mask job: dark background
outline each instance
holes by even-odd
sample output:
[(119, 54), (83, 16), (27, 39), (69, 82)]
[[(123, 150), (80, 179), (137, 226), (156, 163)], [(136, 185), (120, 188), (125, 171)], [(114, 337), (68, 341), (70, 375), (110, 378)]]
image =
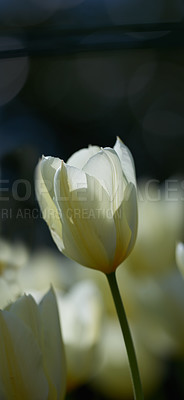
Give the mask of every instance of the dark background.
[[(57, 156), (66, 160), (75, 151), (90, 144), (96, 144), (102, 146), (114, 146), (117, 134), (130, 149), (135, 161), (137, 178), (152, 178), (161, 182), (170, 178), (182, 179), (184, 166), (183, 160), (184, 136), (184, 48), (170, 48), (165, 49), (148, 48), (144, 49), (125, 49), (113, 51), (86, 52), (68, 56), (31, 56), (5, 59), (0, 60), (1, 76), (0, 98), (3, 104), (0, 109), (1, 169), (1, 207), (15, 209), (20, 207), (33, 209), (37, 206), (34, 193), (34, 170), (39, 158), (42, 154)], [(11, 220), (6, 218), (2, 226), (3, 233), (7, 236), (21, 236), (34, 245), (43, 239), (32, 233), (37, 227), (33, 218), (17, 218), (14, 211)], [(18, 179), (28, 180), (31, 185), (31, 192), (29, 197), (29, 188), (25, 182), (18, 182), (16, 187), (12, 188), (13, 182)], [(14, 95), (20, 84), (20, 91)], [(13, 191), (17, 191), (16, 200)], [(3, 203), (3, 195), (6, 199)]]
[[(1, 205), (0, 226), (2, 236), (11, 240), (22, 239), (31, 249), (47, 244), (54, 247), (47, 228), (40, 215), (34, 192), (34, 170), (41, 154), (57, 156), (65, 160), (75, 151), (90, 144), (113, 147), (117, 134), (130, 149), (134, 157), (138, 179), (151, 178), (161, 183), (170, 178), (182, 181), (184, 170), (184, 33), (183, 25), (184, 13), (184, 1), (159, 0), (155, 1), (137, 0), (96, 0), (40, 1), (7, 0), (0, 3), (0, 137), (1, 184), (0, 193)], [(156, 394), (157, 399), (173, 398), (172, 385), (181, 393), (181, 381), (176, 370), (181, 371), (180, 367), (174, 364), (169, 366), (164, 393)], [(85, 388), (81, 388), (76, 398), (94, 395)]]

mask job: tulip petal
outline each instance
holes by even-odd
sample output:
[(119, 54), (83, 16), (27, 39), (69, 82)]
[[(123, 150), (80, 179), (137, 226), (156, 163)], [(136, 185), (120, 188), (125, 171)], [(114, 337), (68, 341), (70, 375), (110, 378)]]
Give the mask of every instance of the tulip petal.
[(48, 386), (42, 367), (42, 356), (39, 348), (30, 329), (14, 314), (8, 311), (0, 311), (0, 398), (3, 400), (18, 400), (22, 399), (31, 400), (47, 400), (48, 394)]
[[(107, 193), (97, 180), (82, 171), (63, 163), (62, 168), (56, 172), (55, 179), (55, 194), (58, 201), (58, 205), (61, 209), (61, 213), (63, 225), (63, 238), (64, 248), (63, 253), (81, 264), (92, 268), (104, 270), (109, 270), (112, 261), (114, 256), (116, 237), (115, 226), (111, 210), (111, 204), (110, 199)], [(77, 186), (76, 175), (79, 183)], [(79, 189), (75, 189), (78, 185)]]
[(85, 172), (97, 179), (107, 192), (112, 202), (112, 209), (113, 213), (118, 209), (123, 199), (124, 189), (126, 185), (126, 181), (124, 180), (123, 175), (121, 164), (119, 158), (114, 150), (110, 148), (105, 148), (95, 155), (88, 160), (87, 164), (82, 168)]
[(61, 165), (61, 159), (48, 156), (50, 157), (44, 157), (42, 158), (40, 167), (41, 169), (42, 177), (44, 181), (46, 187), (52, 199), (54, 198), (54, 188), (53, 181), (55, 173), (57, 170)]
[(88, 148), (85, 148), (80, 150), (76, 152), (68, 159), (67, 164), (74, 167), (81, 169), (82, 169), (85, 164), (86, 164), (90, 157), (92, 157), (92, 156), (100, 151), (100, 147), (96, 146), (88, 146)]
[(131, 231), (131, 239), (127, 250), (126, 257), (129, 255), (135, 243), (137, 235), (138, 217), (137, 197), (136, 190), (135, 186), (131, 183), (127, 186), (127, 190), (125, 195), (124, 210), (127, 222)]
[(117, 137), (116, 144), (115, 142), (114, 149), (119, 157), (121, 164), (123, 172), (128, 182), (132, 182), (135, 186), (136, 188), (136, 181), (135, 170), (134, 161), (131, 153), (127, 146), (126, 147), (122, 141), (121, 141), (119, 137)]
[(46, 157), (41, 160), (38, 165), (36, 169), (35, 184), (36, 195), (42, 212), (43, 217), (47, 223), (51, 232), (52, 237), (61, 252), (63, 247), (62, 236), (62, 227), (61, 222), (57, 208), (54, 202), (54, 190), (53, 188), (54, 176), (57, 169), (61, 164), (61, 160), (57, 158), (51, 157)]
[(118, 266), (128, 255), (132, 249), (136, 238), (137, 230), (137, 209), (136, 190), (133, 184), (131, 183), (127, 185), (125, 191), (124, 200), (114, 216), (116, 226), (117, 238), (117, 243), (115, 256), (114, 261), (114, 265)]
[(176, 261), (177, 265), (180, 270), (183, 276), (184, 274), (184, 244), (182, 242), (178, 242), (180, 243), (177, 243), (176, 248)]
[(7, 308), (8, 310), (22, 320), (26, 326), (28, 326), (32, 332), (40, 348), (41, 343), (40, 336), (41, 338), (40, 322), (39, 313), (37, 304), (34, 299), (31, 295), (24, 295), (18, 299), (13, 303), (9, 306)]
[(57, 304), (55, 294), (52, 288), (44, 297), (41, 302), (39, 306), (39, 310), (41, 319), (42, 335), (42, 349), (44, 369), (46, 374), (49, 385), (49, 393), (48, 400), (61, 400), (64, 398), (66, 387), (66, 365), (64, 349), (61, 333), (60, 323)]

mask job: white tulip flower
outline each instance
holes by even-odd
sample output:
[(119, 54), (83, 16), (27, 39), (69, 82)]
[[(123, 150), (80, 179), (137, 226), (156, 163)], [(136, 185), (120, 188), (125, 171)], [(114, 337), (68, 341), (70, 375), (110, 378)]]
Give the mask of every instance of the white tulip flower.
[(137, 206), (136, 183), (134, 163), (130, 151), (118, 137), (114, 148), (100, 148), (96, 146), (90, 146), (73, 154), (66, 163), (58, 158), (44, 156), (37, 166), (36, 175), (36, 193), (43, 216), (49, 227), (53, 238), (60, 251), (70, 258), (87, 267), (97, 269), (107, 274), (112, 273), (127, 257), (134, 246), (137, 230)]

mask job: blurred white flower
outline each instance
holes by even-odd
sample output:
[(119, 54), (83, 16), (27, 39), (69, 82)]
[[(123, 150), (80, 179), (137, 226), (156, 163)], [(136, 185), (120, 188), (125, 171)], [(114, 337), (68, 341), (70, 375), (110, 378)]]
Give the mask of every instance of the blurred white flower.
[(0, 308), (5, 307), (9, 302), (14, 300), (20, 294), (20, 290), (18, 282), (18, 277), (21, 269), (26, 263), (28, 259), (28, 252), (24, 245), (20, 243), (12, 244), (0, 238)]
[(68, 286), (71, 286), (73, 279), (70, 273), (71, 265), (71, 261), (54, 250), (46, 248), (42, 248), (29, 255), (29, 258), (25, 266), (21, 271), (18, 277), (18, 282), (21, 294), (23, 292), (29, 293), (33, 290), (38, 292), (43, 293), (48, 290), (51, 284), (53, 285), (55, 289), (66, 290)]
[(100, 292), (95, 284), (90, 281), (83, 281), (83, 282), (75, 284), (67, 294), (58, 296), (58, 302), (65, 346), (67, 365), (67, 375), (68, 389), (71, 389), (90, 380), (96, 368), (96, 356), (95, 349), (101, 335), (101, 329), (103, 313), (103, 304)]
[(167, 273), (169, 269), (173, 269), (175, 266), (175, 249), (176, 241), (181, 237), (183, 229), (183, 205), (181, 200), (182, 196), (179, 182), (174, 191), (173, 198), (169, 198), (169, 194), (167, 190), (167, 185), (161, 185), (161, 186), (151, 183), (148, 186), (149, 180), (148, 183), (143, 183), (139, 185), (138, 196), (139, 223), (138, 230), (138, 235), (135, 246), (129, 257), (125, 262), (125, 264), (134, 274), (143, 275), (154, 275)]
[(53, 290), (50, 290), (44, 297), (38, 306), (32, 297), (25, 295), (7, 307), (4, 311), (0, 311), (0, 395), (1, 399), (12, 400), (13, 398), (30, 400), (35, 399), (39, 400), (58, 399), (63, 400), (66, 387), (66, 370), (64, 350), (61, 334), (59, 317), (55, 295)]
[(17, 243), (13, 244), (6, 241), (1, 238), (0, 241), (0, 274), (3, 268), (12, 268), (16, 269), (22, 267), (27, 262), (28, 258), (28, 254), (29, 254), (25, 246), (21, 243)]
[[(21, 271), (18, 278), (19, 293), (31, 294), (35, 298), (37, 302), (41, 300), (44, 292), (52, 285), (55, 289), (56, 293), (64, 343), (67, 363), (67, 388), (70, 390), (90, 380), (96, 366), (95, 353), (94, 351), (101, 334), (101, 326), (103, 318), (103, 301), (99, 290), (96, 284), (84, 276), (82, 282), (78, 282), (78, 278), (77, 267), (84, 269), (84, 268), (69, 260), (64, 257), (58, 252), (47, 249), (42, 249), (42, 251), (38, 251), (31, 256), (26, 266)], [(80, 369), (79, 366), (79, 359), (80, 361)]]
[(176, 247), (176, 259), (177, 265), (181, 272), (184, 277), (184, 243), (180, 242), (179, 242)]
[[(128, 360), (125, 346), (122, 342), (122, 334), (117, 320), (111, 317), (106, 320), (99, 344), (97, 349), (96, 366), (96, 374), (92, 383), (93, 387), (95, 388), (108, 398), (115, 400), (124, 398), (128, 399), (132, 399), (132, 385), (130, 377)], [(165, 369), (164, 364), (157, 356), (153, 354), (151, 350), (145, 346), (139, 335), (136, 331), (136, 326), (131, 325), (131, 329), (133, 332), (133, 337), (136, 348), (136, 350), (144, 393), (146, 395), (150, 394), (160, 382), (163, 377), (164, 371)]]

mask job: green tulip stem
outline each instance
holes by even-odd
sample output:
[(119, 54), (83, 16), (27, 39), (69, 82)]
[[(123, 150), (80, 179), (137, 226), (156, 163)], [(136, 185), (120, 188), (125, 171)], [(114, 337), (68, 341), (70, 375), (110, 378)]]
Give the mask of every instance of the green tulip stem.
[(143, 400), (144, 398), (143, 393), (137, 361), (133, 342), (126, 315), (125, 311), (117, 283), (115, 272), (106, 275), (108, 280), (116, 309), (118, 316), (126, 348), (129, 362), (133, 387), (134, 395), (135, 400)]

